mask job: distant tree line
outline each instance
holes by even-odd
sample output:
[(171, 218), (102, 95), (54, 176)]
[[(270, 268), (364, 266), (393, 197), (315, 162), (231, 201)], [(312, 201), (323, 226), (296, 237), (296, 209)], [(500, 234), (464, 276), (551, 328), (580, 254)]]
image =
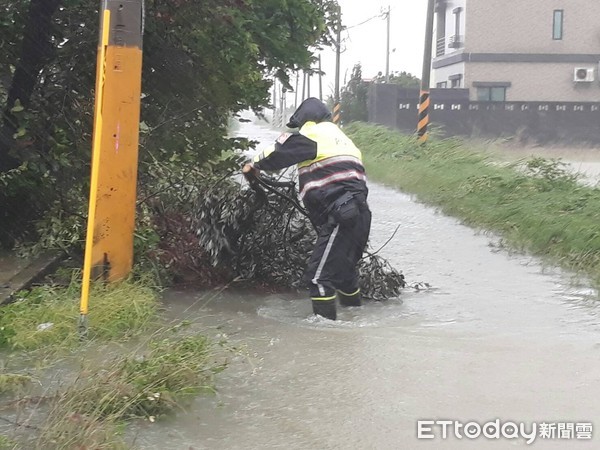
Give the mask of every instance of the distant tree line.
[[(342, 115), (342, 122), (347, 123), (357, 121), (367, 122), (368, 118), (368, 111), (367, 106), (369, 83), (386, 83), (385, 76), (380, 72), (371, 80), (363, 80), (362, 67), (359, 62), (353, 68), (350, 79), (342, 89), (340, 93), (340, 99)], [(409, 73), (403, 71), (401, 72), (392, 72), (389, 77), (389, 83), (401, 86), (407, 88), (414, 88), (418, 89), (420, 85), (420, 80)]]

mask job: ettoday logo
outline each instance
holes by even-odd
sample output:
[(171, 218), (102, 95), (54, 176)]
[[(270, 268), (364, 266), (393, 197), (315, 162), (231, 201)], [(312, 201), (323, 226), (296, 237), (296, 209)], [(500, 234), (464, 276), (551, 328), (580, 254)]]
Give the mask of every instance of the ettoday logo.
[(575, 423), (571, 422), (535, 422), (529, 423), (508, 421), (504, 422), (499, 419), (495, 419), (482, 424), (475, 421), (463, 422), (456, 420), (417, 420), (417, 439), (447, 439), (452, 436), (457, 439), (476, 439), (480, 438), (491, 439), (524, 440), (526, 444), (531, 445), (538, 439), (579, 439), (592, 440), (592, 423), (588, 422)]

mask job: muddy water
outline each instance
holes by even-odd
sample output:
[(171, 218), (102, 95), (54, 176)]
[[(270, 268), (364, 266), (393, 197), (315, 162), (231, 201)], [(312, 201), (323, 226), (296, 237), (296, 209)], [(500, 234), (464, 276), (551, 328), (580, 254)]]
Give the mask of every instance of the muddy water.
[[(226, 293), (169, 292), (165, 300), (170, 317), (191, 319), (197, 331), (227, 337), (229, 344), (240, 347), (230, 355), (230, 367), (218, 377), (218, 392), (212, 397), (201, 397), (176, 417), (143, 427), (136, 443), (146, 449), (402, 449), (425, 448), (504, 448), (526, 445), (523, 439), (505, 440), (416, 440), (417, 419), (443, 419), (486, 422), (497, 418), (504, 421), (592, 422), (600, 428), (600, 333), (598, 293), (569, 275), (540, 265), (536, 260), (497, 249), (494, 237), (478, 233), (394, 190), (372, 184), (370, 202), (373, 212), (372, 248), (380, 247), (400, 223), (398, 234), (381, 252), (413, 282), (426, 280), (432, 287), (426, 290), (406, 289), (400, 300), (369, 304), (356, 309), (342, 311), (338, 322), (311, 319), (309, 302), (301, 295), (250, 295)], [(593, 441), (536, 439), (536, 448), (597, 448), (596, 429)], [(272, 131), (245, 124), (240, 132), (267, 141), (275, 137)]]

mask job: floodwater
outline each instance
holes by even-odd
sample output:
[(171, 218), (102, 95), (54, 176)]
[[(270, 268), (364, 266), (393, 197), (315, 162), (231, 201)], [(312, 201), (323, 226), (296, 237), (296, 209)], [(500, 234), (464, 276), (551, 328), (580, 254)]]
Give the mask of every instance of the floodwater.
[[(370, 205), (373, 211), (372, 247), (378, 249), (400, 224), (396, 237), (380, 252), (412, 282), (428, 282), (431, 289), (405, 289), (401, 299), (341, 311), (339, 322), (311, 318), (309, 301), (302, 295), (262, 295), (219, 293), (168, 292), (165, 301), (170, 317), (191, 319), (198, 331), (225, 338), (239, 350), (231, 354), (229, 368), (217, 378), (217, 394), (199, 399), (174, 418), (147, 425), (138, 435), (137, 444), (148, 449), (340, 449), (489, 448), (528, 447), (524, 438), (477, 439), (441, 438), (441, 428), (433, 428), (434, 440), (417, 440), (417, 420), (453, 420), (483, 424), (489, 421), (537, 423), (564, 423), (566, 428), (589, 422), (600, 428), (600, 333), (598, 293), (582, 280), (552, 268), (544, 268), (535, 258), (509, 254), (499, 247), (496, 237), (479, 233), (399, 192), (371, 183)], [(598, 430), (593, 430), (593, 439), (542, 439), (538, 428), (535, 448), (597, 448)], [(269, 143), (278, 133), (252, 124), (243, 124), (240, 133)]]
[(496, 160), (513, 162), (518, 161), (526, 161), (534, 157), (540, 157), (548, 159), (559, 160), (566, 165), (563, 167), (568, 171), (579, 174), (579, 181), (590, 186), (600, 187), (600, 148), (588, 147), (533, 146), (532, 145), (520, 146), (515, 143), (505, 144), (491, 143), (488, 145), (480, 145), (483, 151), (489, 152)]

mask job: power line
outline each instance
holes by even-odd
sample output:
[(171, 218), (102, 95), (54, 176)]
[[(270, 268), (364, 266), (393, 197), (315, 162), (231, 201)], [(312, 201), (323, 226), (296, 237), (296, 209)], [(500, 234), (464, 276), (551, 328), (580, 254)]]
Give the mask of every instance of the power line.
[(381, 18), (384, 17), (387, 12), (385, 13), (380, 13), (377, 15), (367, 19), (364, 21), (359, 23), (345, 28), (347, 30), (363, 25), (377, 18)]
[(344, 27), (344, 29), (348, 30), (365, 24), (377, 18), (383, 18), (387, 17), (388, 14), (396, 8), (395, 5), (394, 7), (383, 9), (380, 13), (369, 18), (357, 24), (350, 26)]

